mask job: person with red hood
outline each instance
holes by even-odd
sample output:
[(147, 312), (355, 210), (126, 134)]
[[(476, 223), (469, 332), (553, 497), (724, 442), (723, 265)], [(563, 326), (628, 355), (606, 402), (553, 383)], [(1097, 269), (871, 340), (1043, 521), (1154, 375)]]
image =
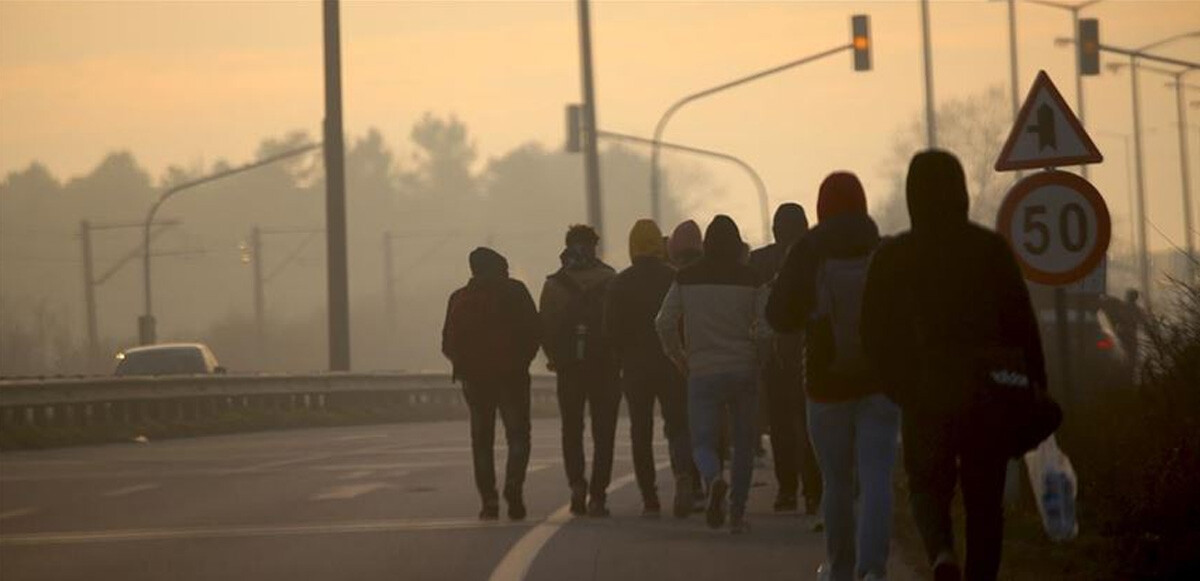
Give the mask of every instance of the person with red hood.
[(957, 561), (950, 508), (957, 484), (961, 486), (966, 519), (966, 579), (987, 581), (997, 579), (1003, 533), (1003, 495), (1008, 454), (997, 445), (1004, 437), (987, 426), (973, 401), (981, 390), (977, 362), (990, 358), (988, 354), (1003, 352), (1021, 365), (1031, 388), (1046, 390), (1046, 372), (1038, 325), (1025, 282), (1008, 243), (1000, 234), (968, 221), (969, 198), (963, 169), (957, 158), (947, 151), (927, 150), (914, 156), (907, 171), (906, 194), (912, 229), (885, 243), (877, 252), (869, 273), (862, 309), (862, 339), (865, 352), (880, 374), (889, 378), (890, 395), (903, 408), (903, 448), (912, 512), (937, 581), (958, 581), (964, 574)]
[(805, 362), (808, 427), (823, 481), (822, 513), (826, 534), (826, 561), (818, 570), (818, 579), (836, 581), (885, 579), (891, 533), (892, 507), (891, 480), (899, 429), (899, 409), (884, 394), (863, 353), (859, 327), (862, 298), (872, 254), (880, 242), (877, 226), (868, 214), (865, 194), (857, 176), (848, 172), (831, 173), (820, 185), (817, 208), (818, 224), (791, 248), (771, 290), (765, 317), (777, 333), (805, 332), (807, 341)]
[[(699, 261), (679, 271), (665, 296), (655, 321), (662, 349), (688, 379), (688, 411), (694, 459), (708, 490), (706, 521), (711, 528), (720, 528), (726, 521), (726, 492), (731, 493), (728, 510), (732, 533), (739, 534), (749, 530), (746, 514), (757, 436), (758, 393), (757, 374), (763, 341), (771, 336), (761, 316), (766, 297), (752, 268), (740, 262), (744, 246), (736, 224), (729, 216), (717, 215), (709, 225), (704, 238), (704, 255)], [(729, 484), (722, 477), (722, 468), (717, 448), (721, 418), (726, 412), (731, 416), (734, 451)]]

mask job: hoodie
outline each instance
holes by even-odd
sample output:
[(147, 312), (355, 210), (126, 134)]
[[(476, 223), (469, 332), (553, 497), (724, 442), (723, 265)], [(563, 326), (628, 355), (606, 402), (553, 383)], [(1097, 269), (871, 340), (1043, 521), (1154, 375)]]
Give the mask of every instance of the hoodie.
[(659, 338), (666, 354), (673, 359), (686, 360), (691, 375), (700, 376), (726, 372), (753, 371), (758, 368), (760, 344), (771, 336), (761, 317), (766, 295), (759, 287), (757, 274), (750, 267), (739, 262), (744, 248), (737, 226), (728, 216), (718, 215), (710, 224), (703, 239), (704, 255), (698, 262), (679, 271), (668, 291), (655, 320)]
[(766, 310), (766, 318), (777, 333), (806, 332), (808, 342), (805, 385), (808, 396), (818, 401), (840, 401), (864, 396), (880, 391), (875, 382), (858, 378), (839, 378), (828, 373), (834, 349), (828, 325), (820, 329), (821, 321), (814, 320), (813, 314), (817, 307), (817, 279), (822, 263), (831, 259), (854, 259), (869, 256), (880, 242), (877, 226), (867, 213), (865, 193), (857, 177), (848, 172), (834, 172), (822, 182), (818, 195), (818, 224), (795, 244), (788, 254), (771, 290)]
[(760, 285), (772, 282), (778, 271), (789, 248), (804, 235), (808, 232), (809, 226), (807, 216), (802, 206), (794, 203), (786, 203), (779, 206), (773, 218), (773, 225), (774, 243), (765, 246), (752, 252), (749, 260), (750, 266), (758, 273)]
[(665, 247), (660, 230), (652, 220), (644, 219), (636, 222), (630, 233), (629, 246), (632, 265), (618, 274), (609, 284), (604, 311), (604, 334), (626, 375), (659, 376), (672, 373), (673, 368), (664, 353), (655, 330), (655, 317), (675, 276), (675, 269), (665, 262)]
[(546, 278), (539, 300), (539, 311), (542, 323), (543, 348), (552, 366), (554, 346), (549, 344), (561, 335), (562, 320), (577, 289), (584, 293), (598, 285), (607, 285), (615, 274), (615, 270), (595, 257), (595, 246), (590, 244), (575, 244), (567, 246), (560, 255), (561, 266), (559, 270)]
[(668, 255), (670, 262), (679, 269), (692, 264), (703, 255), (702, 233), (697, 223), (693, 220), (688, 220), (676, 226), (668, 240)]
[(906, 184), (906, 198), (913, 228), (882, 245), (874, 257), (864, 293), (861, 332), (864, 350), (878, 372), (889, 379), (890, 395), (908, 411), (943, 413), (958, 411), (970, 395), (973, 366), (982, 352), (999, 348), (1021, 352), (1031, 381), (1042, 389), (1046, 386), (1045, 365), (1037, 323), (1023, 278), (1007, 242), (998, 234), (968, 221), (969, 200), (962, 166), (952, 154), (937, 149), (918, 153), (910, 163)]

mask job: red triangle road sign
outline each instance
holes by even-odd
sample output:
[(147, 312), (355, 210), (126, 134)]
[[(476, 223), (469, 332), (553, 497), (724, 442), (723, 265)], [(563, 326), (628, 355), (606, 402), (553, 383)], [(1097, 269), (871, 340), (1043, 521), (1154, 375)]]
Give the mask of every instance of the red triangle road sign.
[(1050, 168), (1101, 162), (1104, 158), (1045, 71), (1040, 70), (1014, 122), (1013, 127), (994, 167), (998, 171)]

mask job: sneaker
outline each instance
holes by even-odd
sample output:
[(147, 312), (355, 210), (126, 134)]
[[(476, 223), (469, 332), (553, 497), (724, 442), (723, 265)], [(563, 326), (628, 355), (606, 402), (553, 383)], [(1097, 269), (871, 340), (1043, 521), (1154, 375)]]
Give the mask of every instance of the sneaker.
[(773, 506), (774, 512), (795, 512), (798, 508), (798, 502), (797, 495), (793, 492), (789, 492), (780, 490), (778, 493)]
[(652, 493), (643, 497), (643, 505), (642, 516), (647, 517), (658, 517), (661, 513), (661, 503), (656, 493)]
[(706, 512), (706, 521), (709, 527), (714, 528), (720, 528), (725, 522), (725, 504), (728, 485), (720, 478), (716, 478), (710, 486), (710, 492)]
[(951, 551), (943, 551), (936, 557), (933, 567), (934, 581), (961, 581), (962, 577), (962, 573), (955, 556)]
[(584, 516), (587, 512), (587, 492), (586, 487), (582, 486), (572, 487), (570, 506), (570, 514), (577, 516)]
[(527, 512), (521, 493), (514, 493), (512, 494), (506, 494), (506, 498), (508, 505), (508, 517), (512, 520), (517, 521), (525, 519)]
[(677, 518), (687, 518), (693, 509), (693, 486), (690, 477), (682, 476), (676, 479), (675, 488), (675, 493), (673, 505), (673, 515)]
[(735, 535), (747, 533), (750, 531), (750, 524), (743, 512), (731, 512), (731, 533)]
[(601, 518), (610, 516), (610, 512), (606, 507), (605, 499), (593, 496), (593, 497), (589, 502), (587, 508), (587, 516), (595, 518)]
[(486, 521), (497, 520), (499, 517), (499, 505), (498, 501), (485, 501), (479, 515), (479, 519)]

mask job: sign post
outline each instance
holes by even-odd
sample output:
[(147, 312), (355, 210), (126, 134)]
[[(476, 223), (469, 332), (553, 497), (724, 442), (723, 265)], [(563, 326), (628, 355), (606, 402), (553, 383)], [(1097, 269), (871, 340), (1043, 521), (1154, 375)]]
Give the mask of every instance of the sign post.
[(1103, 157), (1046, 73), (1040, 71), (1020, 111), (995, 166), (998, 171), (1043, 169), (1013, 185), (1002, 204), (997, 219), (997, 231), (1008, 240), (1027, 281), (1053, 286), (1058, 360), (1064, 402), (1069, 406), (1073, 398), (1071, 349), (1066, 300), (1066, 286), (1094, 276), (1098, 268), (1101, 277), (1111, 235), (1111, 219), (1103, 197), (1087, 179), (1053, 168), (1101, 162)]

